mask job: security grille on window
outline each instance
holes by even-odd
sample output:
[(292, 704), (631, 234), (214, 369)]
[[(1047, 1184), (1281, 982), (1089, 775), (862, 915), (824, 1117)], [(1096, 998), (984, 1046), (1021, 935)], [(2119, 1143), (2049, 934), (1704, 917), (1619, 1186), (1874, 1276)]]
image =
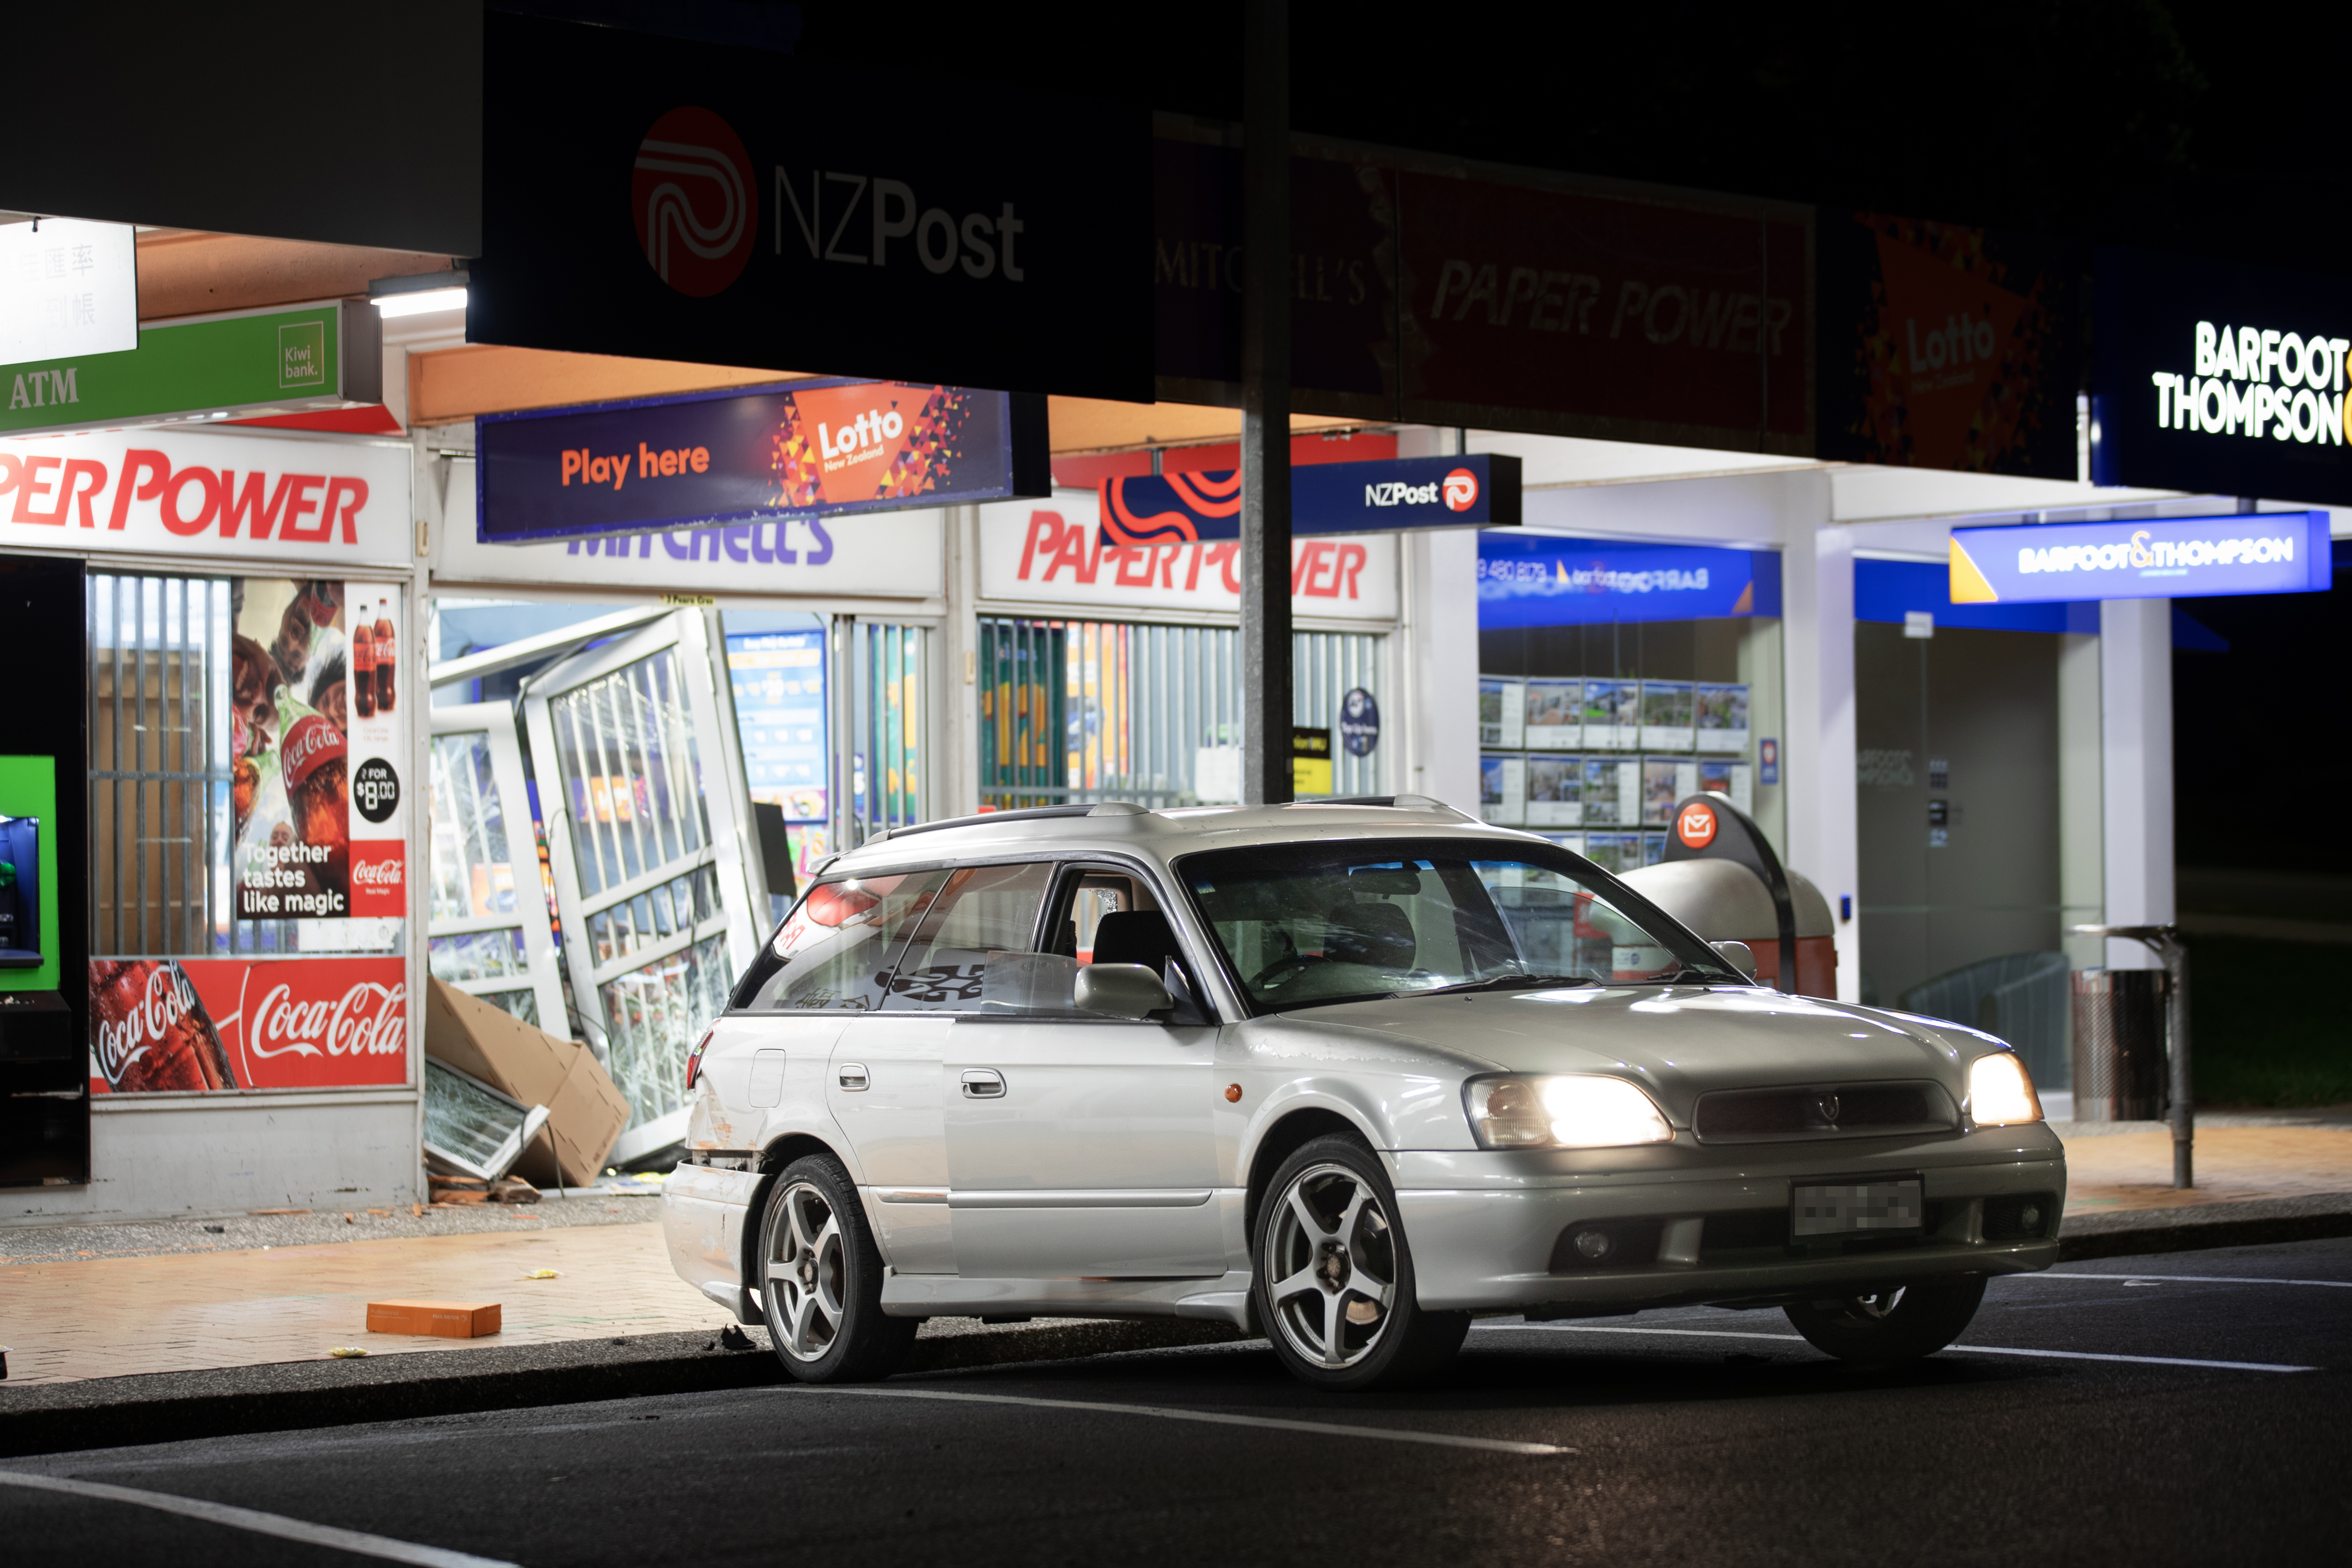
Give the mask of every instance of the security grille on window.
[[(1234, 629), (983, 617), (979, 626), (982, 801), (999, 808), (1116, 798), (1154, 806), (1230, 802), (1239, 799), (1241, 711), (1238, 634)], [(1385, 689), (1383, 637), (1364, 633), (1294, 633), (1294, 724), (1336, 731), (1348, 691), (1360, 688), (1378, 698)], [(1376, 748), (1363, 754), (1338, 747), (1331, 794), (1348, 795), (1382, 793), (1382, 758)]]

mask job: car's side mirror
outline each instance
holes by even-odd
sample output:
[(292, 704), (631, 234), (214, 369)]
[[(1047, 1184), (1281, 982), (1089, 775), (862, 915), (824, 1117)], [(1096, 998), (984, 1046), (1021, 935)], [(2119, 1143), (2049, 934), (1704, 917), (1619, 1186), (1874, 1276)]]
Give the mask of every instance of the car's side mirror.
[(1136, 1019), (1173, 1007), (1174, 1001), (1160, 977), (1147, 965), (1131, 963), (1091, 963), (1077, 969), (1072, 996), (1076, 1010)]
[(1736, 941), (1721, 941), (1709, 943), (1715, 952), (1751, 982), (1756, 978), (1758, 964), (1752, 949), (1747, 942)]

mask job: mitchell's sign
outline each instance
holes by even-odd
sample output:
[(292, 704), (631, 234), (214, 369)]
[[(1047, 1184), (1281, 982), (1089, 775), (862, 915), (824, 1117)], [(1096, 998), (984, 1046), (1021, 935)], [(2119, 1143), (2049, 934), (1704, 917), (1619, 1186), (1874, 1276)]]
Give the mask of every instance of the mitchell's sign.
[(484, 18), (484, 79), (501, 84), (483, 103), (483, 253), (469, 266), (468, 341), (800, 371), (833, 367), (865, 374), (1141, 401), (1151, 400), (1150, 120), (1141, 109), (1023, 100), (1003, 85), (916, 82), (883, 55), (869, 77), (821, 62), (491, 10)]
[(2194, 518), (1955, 529), (1949, 543), (1949, 597), (1954, 604), (2168, 597), (2326, 591), (2332, 584), (2328, 513), (2314, 510)]
[(2347, 353), (2352, 349), (2352, 289), (2334, 279), (2137, 251), (2108, 250), (2099, 255), (2092, 467), (2094, 482), (2313, 502), (2352, 503), (2352, 459), (2345, 423)]

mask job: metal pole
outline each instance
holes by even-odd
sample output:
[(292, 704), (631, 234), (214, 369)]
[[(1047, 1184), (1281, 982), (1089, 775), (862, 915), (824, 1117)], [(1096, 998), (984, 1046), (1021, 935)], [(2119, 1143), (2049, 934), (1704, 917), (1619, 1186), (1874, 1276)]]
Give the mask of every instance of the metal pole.
[(2168, 1030), (2170, 1091), (2170, 1118), (2173, 1145), (2174, 1188), (2184, 1190), (2193, 1188), (2193, 1089), (2191, 1078), (2188, 955), (2185, 944), (2176, 937), (2154, 944), (2169, 971)]
[(1286, 0), (1249, 0), (1244, 21), (1244, 211), (1240, 649), (1243, 692), (1243, 799), (1245, 804), (1282, 804), (1292, 799), (1290, 731), (1292, 722), (1291, 531), (1289, 470), (1290, 293)]

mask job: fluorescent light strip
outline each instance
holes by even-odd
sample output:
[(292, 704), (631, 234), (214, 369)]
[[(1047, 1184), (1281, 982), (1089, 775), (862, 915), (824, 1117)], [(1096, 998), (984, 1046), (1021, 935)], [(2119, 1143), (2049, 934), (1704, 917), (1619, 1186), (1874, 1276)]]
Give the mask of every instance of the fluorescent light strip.
[(372, 300), (383, 317), (392, 318), (465, 308), (468, 293), (464, 286), (446, 288), (378, 296)]

